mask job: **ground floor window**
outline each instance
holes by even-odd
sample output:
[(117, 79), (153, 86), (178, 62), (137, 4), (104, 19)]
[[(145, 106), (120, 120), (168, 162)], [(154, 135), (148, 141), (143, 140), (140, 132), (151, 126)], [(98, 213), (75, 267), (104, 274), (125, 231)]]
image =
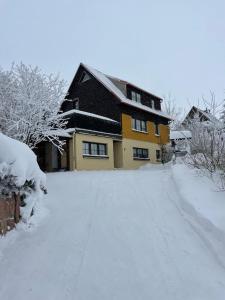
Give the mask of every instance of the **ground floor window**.
[(83, 155), (101, 156), (106, 156), (107, 154), (107, 146), (106, 144), (98, 143), (87, 142), (83, 142)]
[(135, 148), (134, 146), (133, 151), (133, 158), (136, 159), (148, 159), (149, 157), (148, 153), (148, 149), (140, 148)]
[(156, 150), (156, 160), (160, 160), (161, 158), (161, 151), (160, 150)]

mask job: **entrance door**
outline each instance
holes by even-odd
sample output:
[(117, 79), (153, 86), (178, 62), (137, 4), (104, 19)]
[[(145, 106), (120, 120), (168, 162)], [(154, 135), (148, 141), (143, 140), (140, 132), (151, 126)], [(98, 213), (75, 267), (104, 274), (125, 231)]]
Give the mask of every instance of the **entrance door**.
[(123, 163), (122, 142), (120, 141), (113, 141), (113, 145), (114, 159), (114, 168), (121, 168), (123, 167)]

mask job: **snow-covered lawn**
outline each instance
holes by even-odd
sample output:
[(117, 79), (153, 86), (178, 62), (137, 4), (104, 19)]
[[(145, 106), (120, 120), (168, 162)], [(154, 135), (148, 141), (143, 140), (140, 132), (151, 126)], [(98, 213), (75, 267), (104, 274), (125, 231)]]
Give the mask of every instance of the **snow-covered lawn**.
[[(49, 215), (34, 230), (26, 231), (19, 229), (0, 241), (0, 247), (4, 246), (0, 263), (0, 299), (9, 300), (62, 300), (66, 299), (77, 300), (180, 300), (225, 300), (225, 261), (224, 257), (225, 235), (222, 229), (206, 219), (209, 214), (203, 210), (197, 210), (189, 200), (197, 193), (198, 206), (202, 206), (199, 195), (202, 187), (187, 180), (192, 192), (185, 192), (184, 180), (180, 177), (191, 177), (178, 168), (162, 167), (134, 171), (72, 172), (50, 174), (47, 176), (49, 193), (46, 200)], [(207, 205), (214, 207), (208, 198)], [(220, 209), (225, 208), (224, 204), (220, 202)], [(212, 196), (220, 193), (211, 191)], [(218, 222), (222, 227), (224, 222)], [(185, 195), (190, 195), (187, 200)], [(205, 185), (204, 188), (212, 188)]]

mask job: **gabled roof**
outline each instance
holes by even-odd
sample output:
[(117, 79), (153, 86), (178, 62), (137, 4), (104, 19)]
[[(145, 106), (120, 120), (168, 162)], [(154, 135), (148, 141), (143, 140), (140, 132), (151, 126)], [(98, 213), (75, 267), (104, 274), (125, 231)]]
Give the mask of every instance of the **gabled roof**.
[(190, 118), (190, 114), (191, 114), (193, 110), (194, 113), (198, 113), (202, 116), (204, 116), (207, 121), (214, 123), (220, 123), (220, 122), (214, 115), (210, 113), (211, 112), (207, 110), (203, 110), (195, 106), (192, 106), (191, 110), (189, 112), (185, 118), (183, 122), (183, 123)]
[[(121, 103), (132, 106), (147, 112), (163, 117), (167, 119), (172, 120), (172, 118), (168, 115), (162, 111), (153, 109), (147, 106), (140, 103), (138, 103), (127, 98), (125, 94), (117, 87), (113, 81), (114, 80), (120, 80), (122, 84), (123, 83), (128, 84), (128, 82), (109, 76), (91, 67), (81, 63), (81, 67), (82, 66), (90, 73), (100, 82), (101, 82), (103, 86), (107, 89), (119, 99)], [(156, 96), (154, 96), (154, 97), (155, 97), (162, 99)], [(130, 85), (134, 86), (133, 84)], [(148, 93), (148, 94), (152, 95), (149, 93)]]

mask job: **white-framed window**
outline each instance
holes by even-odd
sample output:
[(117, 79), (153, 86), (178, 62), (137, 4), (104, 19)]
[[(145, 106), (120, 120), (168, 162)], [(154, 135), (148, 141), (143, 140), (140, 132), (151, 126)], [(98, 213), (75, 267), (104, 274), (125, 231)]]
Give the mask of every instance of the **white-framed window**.
[(155, 123), (155, 135), (160, 135), (160, 131), (159, 124), (157, 123)]
[(150, 101), (150, 104), (151, 108), (155, 109), (155, 102), (152, 98)]
[(133, 159), (149, 159), (149, 153), (148, 149), (142, 148), (133, 147)]
[(83, 83), (91, 79), (90, 75), (86, 72), (84, 71), (83, 71), (80, 77), (79, 82), (79, 83)]
[(141, 97), (140, 93), (139, 93), (132, 91), (131, 92), (131, 100), (136, 102), (141, 103)]
[(143, 132), (147, 132), (147, 122), (145, 121), (132, 118), (132, 129), (135, 130)]

